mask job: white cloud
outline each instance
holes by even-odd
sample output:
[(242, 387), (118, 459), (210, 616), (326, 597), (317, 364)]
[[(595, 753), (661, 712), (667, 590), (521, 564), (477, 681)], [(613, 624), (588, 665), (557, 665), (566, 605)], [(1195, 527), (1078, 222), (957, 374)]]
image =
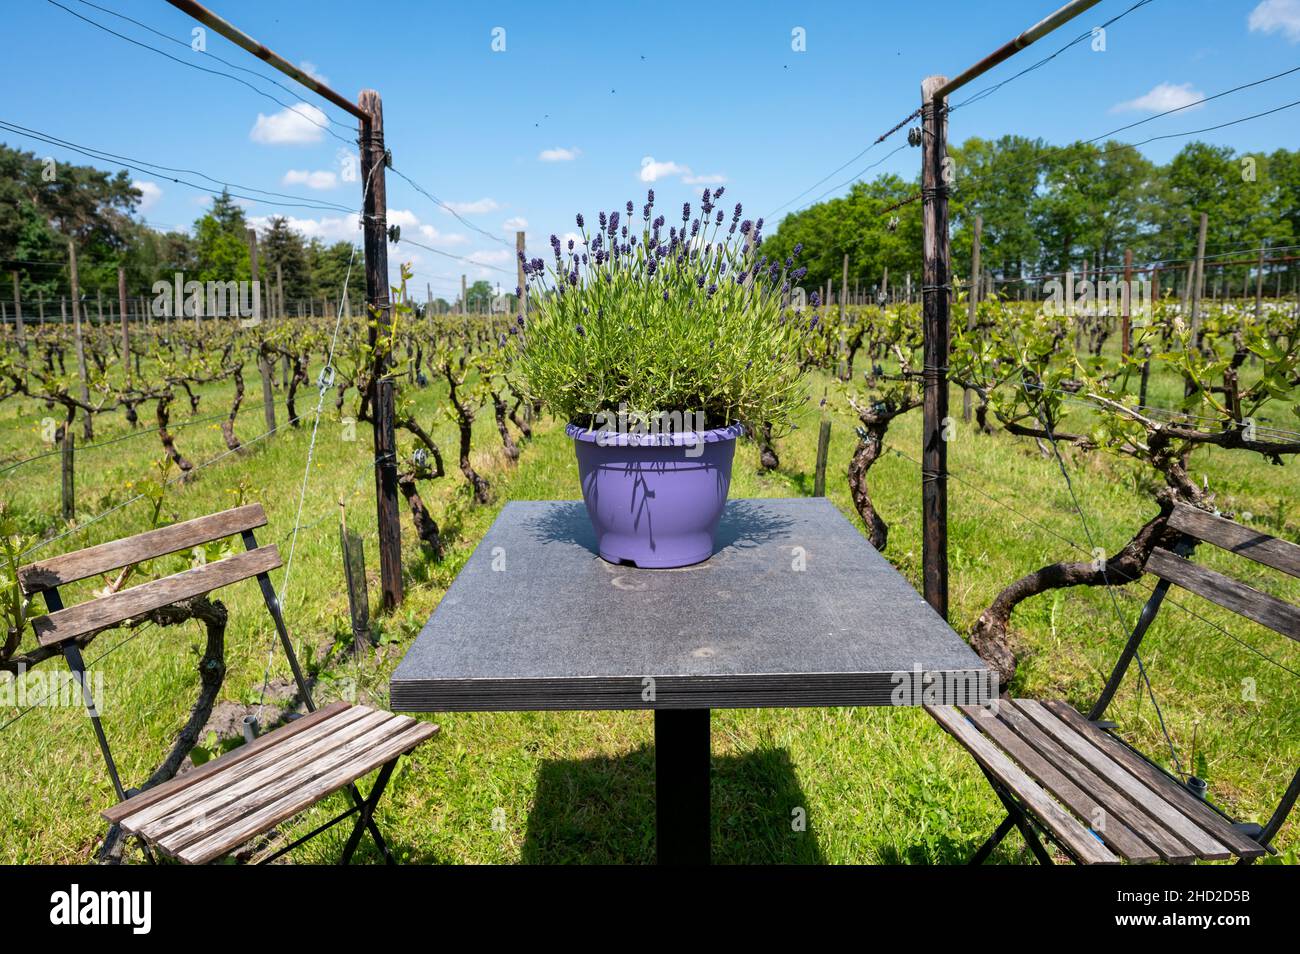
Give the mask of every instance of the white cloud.
[(526, 219), (519, 216), (508, 218), (502, 225), (502, 229), (507, 232), (514, 231), (524, 230), (528, 227), (528, 223)]
[(641, 166), (639, 175), (641, 182), (652, 183), (668, 176), (686, 176), (691, 174), (690, 168), (671, 161), (658, 162), (651, 156), (645, 156), (641, 161)]
[(573, 161), (579, 156), (581, 151), (577, 147), (572, 148), (554, 147), (556, 148), (545, 149), (540, 152), (538, 156), (539, 160), (545, 162), (560, 162)]
[(687, 175), (682, 178), (683, 183), (689, 185), (698, 185), (723, 184), (728, 181), (725, 175), (715, 173), (706, 175)]
[(139, 204), (139, 210), (142, 214), (155, 206), (162, 196), (162, 190), (155, 182), (136, 180), (131, 183), (132, 187), (143, 194)]
[(1268, 33), (1281, 32), (1290, 43), (1300, 42), (1300, 0), (1264, 0), (1250, 12), (1248, 23), (1250, 31)]
[(259, 113), (256, 122), (249, 134), (252, 141), (271, 145), (316, 143), (322, 139), (325, 129), (326, 117), (322, 110), (310, 104), (301, 102), (269, 116)]
[(642, 182), (650, 183), (676, 175), (686, 185), (720, 184), (727, 182), (727, 177), (719, 173), (705, 174), (694, 174), (689, 166), (671, 161), (657, 161), (651, 156), (645, 156), (641, 161), (639, 177)]
[(501, 207), (493, 198), (485, 198), (468, 202), (447, 202), (443, 211), (451, 210), (461, 214), (482, 214), (497, 211)]
[(286, 185), (305, 185), (309, 188), (319, 190), (331, 189), (338, 186), (338, 177), (335, 172), (328, 170), (291, 170), (286, 171), (281, 182)]
[(431, 225), (423, 224), (419, 226), (419, 233), (427, 240), (437, 242), (443, 245), (463, 245), (469, 241), (465, 235), (454, 233), (443, 233)]
[(386, 221), (388, 225), (396, 225), (402, 228), (410, 229), (419, 226), (419, 219), (417, 215), (408, 209), (387, 209)]
[(318, 82), (328, 86), (329, 78), (319, 71), (318, 67), (312, 61), (306, 60), (301, 60), (298, 65), (299, 69), (306, 73)]
[(1191, 83), (1176, 84), (1168, 83), (1159, 83), (1145, 94), (1134, 99), (1119, 103), (1112, 107), (1111, 112), (1149, 112), (1156, 113), (1200, 103), (1204, 98), (1204, 94), (1193, 88)]
[[(290, 228), (299, 232), (307, 239), (318, 238), (327, 242), (346, 241), (350, 243), (360, 240), (359, 217), (354, 213), (316, 218), (302, 218), (290, 215), (284, 216)], [(433, 226), (422, 222), (411, 209), (388, 209), (386, 223), (400, 227), (403, 236), (433, 244), (443, 248), (468, 244), (469, 240), (464, 234), (442, 232)], [(260, 230), (269, 226), (273, 215), (249, 216), (250, 225)], [(412, 246), (402, 246), (401, 260), (410, 260), (417, 254)], [(479, 260), (496, 262), (495, 258), (489, 260), (490, 252), (473, 253)], [(501, 257), (509, 257), (512, 253), (502, 250)]]
[[(327, 242), (345, 241), (350, 243), (360, 241), (359, 215), (348, 214), (335, 217), (324, 217), (316, 219), (285, 216), (288, 226), (308, 239), (317, 238)], [(270, 226), (271, 215), (249, 217), (250, 225), (260, 231)]]

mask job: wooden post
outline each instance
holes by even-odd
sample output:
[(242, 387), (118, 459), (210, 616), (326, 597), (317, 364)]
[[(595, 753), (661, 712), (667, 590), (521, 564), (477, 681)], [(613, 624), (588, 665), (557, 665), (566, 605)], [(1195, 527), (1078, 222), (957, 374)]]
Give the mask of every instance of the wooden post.
[(128, 301), (126, 291), (126, 282), (125, 269), (120, 266), (117, 271), (118, 281), (119, 314), (121, 335), (122, 359), (125, 370), (126, 385), (128, 389), (132, 387), (132, 376), (129, 332)]
[(849, 256), (846, 252), (843, 257), (842, 272), (842, 277), (839, 298), (839, 315), (842, 327), (846, 316), (847, 295), (849, 264)]
[(948, 615), (948, 593), (946, 455), (944, 431), (948, 414), (948, 384), (946, 370), (950, 344), (950, 279), (948, 212), (948, 192), (944, 162), (946, 158), (947, 99), (934, 99), (934, 92), (946, 84), (946, 76), (930, 76), (922, 82), (922, 140), (923, 266), (922, 289), (924, 353), (923, 381), (922, 506), (923, 535), (922, 546), (923, 596), (945, 621)]
[(817, 453), (816, 457), (813, 495), (817, 497), (825, 497), (825, 483), (831, 426), (831, 420), (823, 415), (819, 427)]
[(101, 327), (104, 323), (103, 306), (102, 289), (97, 289), (97, 322)]
[(64, 427), (61, 447), (61, 509), (62, 517), (66, 522), (75, 519), (75, 471), (74, 467), (75, 449), (75, 436), (70, 427)]
[[(357, 103), (369, 118), (362, 121), (361, 133), (366, 280), (368, 304), (376, 321), (370, 328), (369, 340), (373, 348), (390, 326), (391, 316), (387, 255), (385, 148), (381, 97), (376, 90), (363, 90)], [(376, 349), (373, 376), (374, 439), (377, 510), (382, 606), (390, 610), (402, 602), (403, 596), (398, 500), (394, 397), (392, 381), (388, 374), (388, 361), (382, 350)]]
[[(1262, 321), (1262, 302), (1264, 278), (1265, 255), (1268, 245), (1268, 239), (1261, 243), (1256, 280), (1255, 301), (1255, 318), (1257, 322)], [(21, 330), (21, 314), (19, 320), (19, 327)], [(17, 296), (15, 292), (15, 302), (17, 308)]]
[[(83, 403), (89, 405), (90, 399), (87, 368), (81, 318), (79, 281), (75, 243), (69, 239), (68, 247), (73, 319), (76, 351)], [(83, 436), (87, 442), (93, 441), (93, 425), (92, 414), (86, 409), (83, 413)]]
[[(977, 323), (977, 304), (980, 296), (981, 274), (981, 258), (982, 214), (977, 214), (974, 223), (972, 250), (972, 259), (969, 284), (967, 330), (973, 333)], [(970, 423), (972, 416), (972, 392), (968, 389), (963, 390), (963, 422)]]
[(1196, 258), (1193, 265), (1194, 278), (1192, 283), (1191, 298), (1191, 319), (1192, 341), (1193, 347), (1200, 347), (1200, 305), (1204, 289), (1204, 259), (1207, 233), (1208, 217), (1206, 213), (1201, 213), (1198, 235)]
[(273, 434), (277, 429), (274, 392), (273, 387), (273, 370), (269, 359), (259, 345), (258, 360), (258, 369), (261, 382), (264, 417), (267, 434)]
[(1235, 423), (1240, 424), (1242, 419), (1238, 374), (1237, 370), (1231, 367), (1224, 370), (1224, 390), (1229, 412)]
[(249, 248), (250, 264), (250, 275), (254, 290), (249, 300), (255, 301), (260, 312), (261, 293), (260, 288), (260, 265), (256, 230), (250, 227), (247, 231), (247, 239)]
[(21, 303), (21, 295), (19, 272), (15, 269), (12, 273), (13, 287), (13, 298), (16, 324), (15, 331), (18, 349), (21, 355), (25, 358), (28, 353)]
[(1130, 355), (1131, 345), (1130, 339), (1131, 333), (1132, 299), (1132, 269), (1133, 255), (1130, 247), (1125, 250), (1124, 265), (1124, 287), (1121, 297), (1123, 310), (1122, 323), (1122, 339), (1121, 343), (1122, 355), (1126, 357)]
[(44, 327), (45, 319), (45, 315), (43, 295), (43, 291), (38, 289), (38, 326)]
[(519, 290), (518, 299), (518, 312), (527, 318), (527, 292), (522, 257), (526, 250), (526, 231), (516, 231), (516, 251), (517, 281)]
[[(1075, 328), (1075, 349), (1076, 355), (1082, 352), (1083, 346), (1083, 334), (1084, 322), (1083, 317), (1077, 314), (1074, 316)], [(1081, 283), (1087, 284), (1089, 274), (1089, 261), (1086, 256), (1083, 262), (1081, 278)]]
[(281, 263), (277, 261), (276, 266), (276, 312), (275, 317), (282, 319), (285, 317), (285, 307), (283, 287)]
[(461, 274), (461, 314), (467, 316), (469, 312), (467, 293), (467, 283), (465, 274)]
[(1142, 365), (1140, 381), (1139, 406), (1145, 408), (1147, 397), (1147, 393), (1150, 370), (1150, 361), (1152, 350), (1149, 344), (1144, 346), (1144, 360)]
[(344, 575), (348, 598), (351, 625), (354, 642), (353, 649), (355, 655), (360, 656), (370, 640), (368, 589), (365, 572), (363, 538), (357, 533), (348, 529), (346, 521), (346, 511), (341, 508), (340, 535)]

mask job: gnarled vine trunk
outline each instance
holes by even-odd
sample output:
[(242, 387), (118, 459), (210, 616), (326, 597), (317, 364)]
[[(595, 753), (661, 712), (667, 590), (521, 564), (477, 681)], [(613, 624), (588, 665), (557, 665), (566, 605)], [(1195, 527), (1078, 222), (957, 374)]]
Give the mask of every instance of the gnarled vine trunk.
[[(198, 695), (186, 721), (177, 734), (168, 754), (140, 788), (146, 790), (173, 778), (197, 743), (211, 716), (226, 673), (224, 654), (224, 637), (228, 620), (228, 611), (220, 600), (211, 600), (206, 596), (199, 596), (149, 612), (145, 618), (162, 627), (174, 626), (196, 619), (203, 623), (206, 633), (206, 645), (198, 665), (200, 682)], [(120, 863), (124, 842), (120, 828), (114, 824), (109, 829), (100, 852), (100, 860), (107, 863)]]
[(1155, 547), (1172, 548), (1180, 534), (1168, 528), (1167, 520), (1176, 502), (1199, 502), (1200, 497), (1189, 501), (1171, 487), (1157, 494), (1158, 514), (1148, 520), (1120, 550), (1112, 555), (1090, 561), (1065, 561), (1049, 564), (1021, 577), (1003, 589), (976, 622), (971, 632), (970, 644), (979, 656), (998, 673), (1001, 684), (1006, 686), (1016, 674), (1017, 660), (1009, 642), (1009, 631), (1012, 615), (1018, 605), (1028, 599), (1054, 590), (1077, 586), (1123, 585), (1140, 579), (1147, 558)]

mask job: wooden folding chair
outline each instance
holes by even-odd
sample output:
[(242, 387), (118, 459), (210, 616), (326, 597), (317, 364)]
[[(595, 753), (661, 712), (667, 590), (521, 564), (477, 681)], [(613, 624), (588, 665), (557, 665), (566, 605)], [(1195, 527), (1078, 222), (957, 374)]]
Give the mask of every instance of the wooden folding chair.
[(1266, 824), (1239, 823), (1122, 740), (1102, 717), (1173, 584), (1300, 642), (1300, 609), (1188, 559), (1198, 542), (1206, 542), (1300, 578), (1300, 547), (1190, 506), (1176, 505), (1167, 525), (1183, 535), (1173, 551), (1154, 548), (1144, 568), (1159, 578), (1101, 694), (1085, 718), (1066, 702), (1001, 698), (995, 707), (927, 706), (934, 719), (973, 755), (1009, 814), (970, 861), (979, 865), (1013, 827), (1019, 829), (1038, 861), (1052, 863), (1036, 832), (1042, 832), (1077, 863), (1182, 863), (1233, 858), (1244, 864), (1264, 855), (1300, 795), (1300, 769), (1296, 773)]
[[(394, 861), (374, 819), (375, 807), (399, 759), (437, 732), (437, 726), (363, 706), (337, 702), (317, 710), (297, 659), (268, 572), (282, 565), (275, 545), (258, 547), (253, 530), (268, 523), (261, 504), (252, 504), (34, 563), (19, 569), (19, 582), (26, 594), (41, 593), (50, 612), (31, 621), (41, 646), (59, 646), (81, 689), (119, 803), (103, 812), (104, 817), (145, 843), (163, 854), (188, 864), (207, 864), (334, 793), (346, 788), (353, 807), (263, 860), (270, 861), (351, 816), (358, 816), (340, 862), (349, 863), (365, 830), (389, 864)], [(92, 635), (152, 611), (256, 576), (300, 693), (310, 713), (197, 768), (142, 792), (127, 791), (121, 782), (86, 675), (81, 645)], [(236, 535), (240, 534), (245, 550), (232, 556), (65, 608), (59, 593), (59, 586)], [(364, 799), (354, 782), (377, 768), (380, 774)]]

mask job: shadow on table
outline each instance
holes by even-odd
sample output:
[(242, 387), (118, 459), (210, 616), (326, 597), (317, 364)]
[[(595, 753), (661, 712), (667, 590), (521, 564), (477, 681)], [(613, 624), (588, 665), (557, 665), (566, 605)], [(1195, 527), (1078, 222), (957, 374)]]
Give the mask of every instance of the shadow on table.
[[(793, 523), (788, 517), (772, 513), (751, 499), (728, 501), (716, 534), (714, 552), (729, 546), (746, 548), (777, 540), (787, 535)], [(598, 544), (583, 501), (554, 502), (528, 524), (534, 538), (540, 542), (560, 541), (573, 543), (584, 548), (594, 555), (598, 555)]]
[[(654, 747), (644, 746), (622, 756), (543, 762), (540, 767), (534, 805), (528, 820), (521, 860), (529, 864), (591, 863), (655, 863)], [(766, 749), (738, 756), (712, 757), (712, 858), (715, 863), (754, 864), (820, 864), (824, 862), (811, 821), (802, 833), (792, 830), (793, 810), (808, 806), (786, 749)]]

